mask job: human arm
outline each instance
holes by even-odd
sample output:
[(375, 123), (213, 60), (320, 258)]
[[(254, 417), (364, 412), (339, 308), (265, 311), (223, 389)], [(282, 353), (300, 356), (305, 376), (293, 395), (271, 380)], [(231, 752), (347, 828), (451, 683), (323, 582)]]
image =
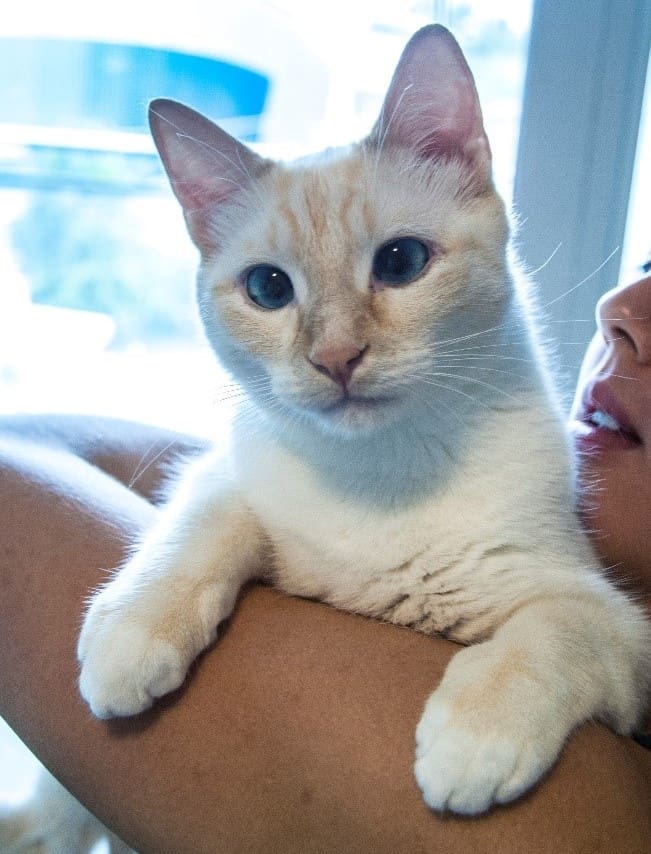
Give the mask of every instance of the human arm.
[(585, 726), (573, 736), (553, 771), (529, 797), (477, 820), (435, 815), (425, 808), (413, 778), (413, 733), (426, 700), (456, 648), (449, 643), (254, 586), (244, 594), (218, 643), (197, 662), (184, 688), (139, 717), (106, 724), (93, 719), (77, 692), (76, 640), (86, 596), (122, 558), (126, 544), (153, 521), (157, 512), (146, 500), (67, 451), (12, 438), (1, 445), (0, 520), (4, 534), (0, 571), (0, 625), (5, 649), (0, 661), (0, 712), (38, 756), (94, 812), (141, 852), (277, 851), (314, 852), (520, 851), (534, 845), (536, 852), (645, 851), (651, 831), (651, 757), (641, 747), (598, 726)]

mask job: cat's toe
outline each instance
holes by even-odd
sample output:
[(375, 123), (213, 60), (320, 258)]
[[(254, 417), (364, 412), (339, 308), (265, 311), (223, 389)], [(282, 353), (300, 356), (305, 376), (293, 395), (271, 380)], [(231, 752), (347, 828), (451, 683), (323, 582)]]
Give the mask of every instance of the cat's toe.
[(106, 636), (97, 638), (97, 644), (88, 644), (83, 658), (79, 683), (80, 691), (95, 716), (102, 719), (137, 714), (150, 706), (154, 699), (178, 688), (184, 680), (187, 667), (178, 649), (168, 642), (151, 637), (142, 629), (123, 626), (119, 633), (110, 638)]
[(471, 815), (483, 813), (495, 804), (508, 802), (518, 797), (538, 780), (553, 761), (554, 755), (543, 759), (533, 748), (505, 730), (488, 729), (480, 731), (458, 725), (441, 705), (432, 703), (423, 716), (417, 730), (417, 747), (414, 771), (425, 801), (433, 809)]
[(508, 779), (517, 761), (516, 747), (505, 739), (499, 743), (481, 744), (472, 733), (450, 728), (431, 741), (429, 748), (425, 750), (418, 748), (415, 766), (415, 775), (426, 802), (431, 808), (441, 811), (448, 810), (463, 814), (478, 814), (487, 811), (495, 801), (495, 793), (504, 780)]

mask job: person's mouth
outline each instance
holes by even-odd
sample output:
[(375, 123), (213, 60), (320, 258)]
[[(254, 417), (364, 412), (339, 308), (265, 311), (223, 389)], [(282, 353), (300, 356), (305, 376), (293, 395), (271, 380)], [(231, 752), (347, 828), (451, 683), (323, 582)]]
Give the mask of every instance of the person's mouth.
[(629, 415), (618, 400), (613, 395), (605, 383), (597, 382), (587, 390), (575, 424), (577, 428), (575, 431), (581, 448), (594, 449), (601, 447), (631, 448), (644, 444)]

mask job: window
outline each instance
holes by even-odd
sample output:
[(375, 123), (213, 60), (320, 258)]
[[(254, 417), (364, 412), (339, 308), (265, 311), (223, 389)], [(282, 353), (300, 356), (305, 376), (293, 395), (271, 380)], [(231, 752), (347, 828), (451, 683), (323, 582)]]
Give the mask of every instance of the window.
[[(606, 0), (557, 0), (553, 3), (535, 2), (530, 38), (530, 48), (514, 195), (521, 220), (519, 247), (529, 268), (535, 269), (540, 301), (549, 320), (549, 336), (558, 355), (558, 364), (566, 380), (565, 391), (571, 396), (585, 348), (594, 331), (594, 310), (598, 297), (619, 281), (622, 252), (651, 36), (651, 5), (645, 0), (630, 0), (618, 5)], [(644, 148), (639, 151), (640, 164), (645, 160)], [(633, 224), (640, 229), (648, 219)], [(638, 193), (644, 193), (644, 184), (639, 184)]]

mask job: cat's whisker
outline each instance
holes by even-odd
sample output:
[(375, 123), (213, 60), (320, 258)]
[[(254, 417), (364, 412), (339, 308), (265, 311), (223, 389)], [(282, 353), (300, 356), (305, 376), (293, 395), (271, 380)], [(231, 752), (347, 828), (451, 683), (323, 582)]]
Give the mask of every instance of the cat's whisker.
[[(465, 382), (484, 387), (505, 397), (515, 402), (520, 403), (519, 399), (499, 387), (473, 377), (445, 372), (434, 371), (426, 376), (431, 377), (441, 377), (461, 380)], [(423, 377), (422, 377), (423, 381), (428, 381)]]
[(177, 138), (189, 141), (214, 155), (216, 160), (220, 160), (229, 164), (242, 173), (246, 177), (248, 182), (252, 182), (252, 178), (248, 170), (241, 161), (241, 157), (237, 157), (240, 162), (234, 160), (223, 151), (216, 147), (211, 145), (204, 140), (200, 140), (192, 135), (177, 129)]
[[(441, 405), (453, 418), (457, 420), (462, 427), (466, 427), (468, 424), (468, 419), (466, 418), (457, 410), (451, 405), (445, 401), (439, 400), (435, 403), (432, 401), (428, 400), (424, 403), (437, 414)], [(439, 445), (443, 446), (440, 436), (436, 434), (435, 439)], [(455, 459), (451, 451), (446, 447), (448, 454), (451, 459)]]
[(216, 397), (226, 400), (227, 399), (236, 399), (239, 397), (247, 396), (251, 393), (254, 393), (264, 391), (268, 384), (261, 383), (259, 384), (251, 384), (248, 390), (241, 386), (236, 386), (221, 388), (216, 392)]
[(143, 455), (137, 464), (131, 477), (128, 482), (127, 487), (131, 490), (135, 485), (143, 476), (149, 468), (153, 465), (176, 443), (173, 439), (165, 444), (163, 448), (148, 459), (149, 454), (153, 451), (157, 443), (153, 443)]
[(518, 362), (526, 364), (535, 364), (536, 360), (532, 358), (512, 356), (506, 356), (502, 354), (497, 354), (489, 352), (481, 353), (462, 353), (448, 352), (439, 353), (434, 350), (430, 356), (437, 360), (435, 364), (439, 364), (439, 360), (450, 360), (460, 364), (468, 363), (476, 360), (495, 362)]
[(527, 271), (529, 276), (533, 277), (543, 270), (550, 263), (561, 248), (563, 244), (561, 240), (545, 261), (537, 268), (531, 271)]
[(498, 332), (502, 332), (511, 328), (522, 328), (524, 332), (524, 323), (519, 319), (509, 321), (475, 332), (442, 340), (437, 342), (438, 346), (448, 346), (446, 345), (461, 343), (479, 338), (483, 336)]
[[(444, 346), (450, 344), (462, 343), (466, 341), (476, 339), (491, 333), (505, 332), (513, 329), (520, 330), (525, 334), (526, 324), (522, 318), (517, 317), (503, 323), (474, 332), (436, 342), (437, 346)], [(542, 313), (553, 304), (567, 296), (583, 285), (598, 273), (619, 250), (617, 248), (587, 277), (548, 303), (538, 306), (537, 310)], [(551, 326), (580, 323), (594, 324), (593, 317), (573, 319), (544, 319), (544, 325)], [(497, 341), (486, 346), (513, 346), (513, 341), (499, 342)], [(586, 342), (564, 342), (567, 343), (577, 343), (582, 345)]]
[(616, 246), (610, 253), (592, 272), (579, 282), (564, 292), (540, 307), (543, 312), (548, 308), (569, 295), (584, 285), (600, 272), (609, 262), (614, 256), (620, 252), (620, 247)]
[(431, 379), (421, 377), (417, 375), (415, 375), (410, 378), (441, 389), (452, 392), (470, 400), (474, 403), (488, 410), (493, 408), (475, 396), (463, 391), (459, 388), (435, 381)]
[(463, 368), (464, 370), (488, 372), (499, 374), (517, 379), (526, 380), (530, 377), (515, 372), (491, 367), (475, 365), (469, 365), (462, 362), (454, 362), (451, 364), (441, 364), (437, 362), (435, 365), (436, 370), (431, 372), (424, 372), (422, 376), (432, 376), (439, 375), (438, 371), (441, 369), (458, 369)]
[(393, 107), (393, 109), (387, 121), (385, 121), (386, 100), (383, 104), (377, 126), (382, 129), (379, 139), (376, 144), (375, 149), (375, 174), (377, 178), (377, 170), (382, 152), (387, 138), (396, 118), (400, 113), (400, 108), (405, 97), (408, 91), (412, 88), (412, 83), (403, 88)]

